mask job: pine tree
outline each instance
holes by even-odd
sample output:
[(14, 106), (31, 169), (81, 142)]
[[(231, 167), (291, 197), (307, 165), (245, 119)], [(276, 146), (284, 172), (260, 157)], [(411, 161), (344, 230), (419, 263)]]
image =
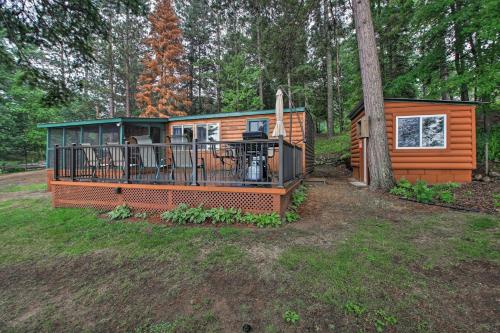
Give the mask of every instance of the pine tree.
[(370, 189), (382, 189), (387, 190), (391, 188), (394, 183), (387, 139), (381, 75), (375, 39), (375, 35), (371, 13), (369, 0), (354, 0), (352, 3), (358, 47), (362, 81), (363, 89), (363, 95), (365, 112), (369, 120), (369, 128), (370, 138), (368, 144), (368, 155), (370, 182)]
[(137, 103), (143, 110), (141, 117), (165, 117), (185, 114), (184, 110), (191, 106), (185, 86), (191, 78), (186, 74), (186, 67), (183, 61), (184, 50), (182, 44), (182, 33), (178, 26), (178, 19), (175, 13), (170, 0), (160, 0), (157, 4), (156, 9), (149, 18), (151, 25), (151, 33), (144, 43), (151, 49), (146, 54), (143, 61), (144, 69), (139, 78), (138, 92), (136, 96)]

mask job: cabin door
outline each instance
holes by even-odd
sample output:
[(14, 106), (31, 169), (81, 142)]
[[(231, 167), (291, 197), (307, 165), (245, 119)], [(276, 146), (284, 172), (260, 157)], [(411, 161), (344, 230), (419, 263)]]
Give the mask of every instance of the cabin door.
[(368, 184), (368, 156), (367, 152), (368, 142), (368, 138), (364, 137), (359, 139), (360, 161), (359, 177), (361, 182)]

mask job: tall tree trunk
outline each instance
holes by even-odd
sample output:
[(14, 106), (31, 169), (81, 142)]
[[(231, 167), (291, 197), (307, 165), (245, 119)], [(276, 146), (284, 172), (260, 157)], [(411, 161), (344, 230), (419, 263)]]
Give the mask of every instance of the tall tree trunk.
[(305, 81), (304, 83), (304, 107), (307, 111), (308, 107), (308, 103), (307, 92), (307, 87)]
[(60, 45), (59, 60), (60, 72), (61, 78), (60, 78), (63, 88), (67, 87), (66, 86), (66, 59), (64, 49), (64, 47), (62, 43)]
[[(201, 65), (198, 65), (198, 71), (197, 69), (198, 78), (197, 87), (198, 97), (197, 95), (198, 103), (198, 113), (204, 113), (202, 112), (202, 108), (203, 108), (201, 95), (202, 85)], [(201, 56), (200, 47), (199, 43), (197, 47), (198, 55), (198, 60)]]
[(216, 36), (217, 46), (216, 50), (217, 54), (216, 75), (216, 108), (218, 113), (221, 112), (221, 83), (220, 77), (221, 67), (220, 65), (222, 60), (221, 57), (221, 35), (220, 18), (220, 14), (219, 10), (216, 14), (217, 19)]
[(344, 130), (344, 122), (343, 103), (341, 91), (341, 75), (340, 52), (340, 44), (338, 39), (337, 26), (338, 23), (337, 18), (337, 11), (338, 3), (335, 6), (334, 18), (333, 16), (334, 22), (334, 32), (335, 50), (336, 72), (336, 84), (337, 102), (338, 108), (339, 128), (341, 132)]
[(83, 93), (86, 99), (88, 99), (89, 95), (88, 94), (89, 81), (89, 77), (88, 64), (84, 65), (84, 80), (83, 89)]
[(329, 14), (330, 10), (330, 0), (324, 0), (324, 20), (325, 42), (326, 56), (327, 78), (327, 134), (329, 138), (333, 137), (334, 133), (334, 125), (333, 102), (333, 83), (332, 62), (331, 45), (330, 22)]
[(193, 67), (194, 59), (194, 52), (193, 47), (191, 44), (189, 47), (189, 53), (188, 57), (189, 61), (189, 66), (188, 71), (191, 78), (188, 83), (188, 89), (189, 99), (192, 103), (191, 102), (190, 113), (194, 114), (195, 107), (195, 103), (193, 102), (194, 96), (194, 65)]
[(125, 49), (126, 51), (125, 60), (125, 112), (127, 117), (131, 117), (130, 100), (131, 100), (130, 83), (130, 78), (131, 80), (130, 73), (130, 37), (129, 35), (130, 31), (129, 27), (130, 25), (129, 14), (129, 10), (127, 7), (126, 12), (126, 16)]
[(261, 48), (261, 40), (260, 13), (259, 11), (259, 16), (257, 22), (257, 56), (259, 71), (258, 83), (259, 89), (259, 93), (260, 107), (263, 108), (264, 106), (263, 85), (263, 72)]
[[(461, 24), (458, 22), (454, 22), (453, 26), (455, 38), (454, 43), (454, 60), (456, 72), (459, 77), (464, 75), (465, 70), (464, 47), (465, 42), (463, 34), (462, 35)], [(460, 96), (462, 101), (468, 101), (469, 99), (468, 87), (466, 83), (462, 83), (460, 86)], [(461, 10), (461, 1), (457, 0), (454, 4), (451, 5), (451, 11), (454, 15)]]
[(109, 75), (108, 80), (109, 88), (109, 111), (111, 119), (115, 116), (115, 108), (114, 73), (114, 68), (113, 45), (113, 38), (112, 33), (113, 35), (112, 24), (112, 18), (111, 13), (109, 17), (108, 46), (108, 57)]
[(441, 81), (444, 83), (445, 87), (442, 92), (442, 100), (450, 100), (450, 96), (449, 91), (447, 88), (449, 74), (448, 67), (447, 59), (446, 40), (445, 31), (443, 31), (442, 41), (441, 42), (442, 48), (440, 56), (440, 73)]
[(287, 70), (288, 91), (288, 95), (289, 115), (289, 120), (290, 118), (289, 125), (289, 142), (292, 143), (292, 123), (293, 125), (292, 116), (292, 111), (291, 113), (293, 103), (292, 100), (291, 83), (291, 79), (290, 70)]
[(380, 68), (379, 64), (369, 0), (353, 0), (352, 3), (358, 45), (363, 91), (365, 113), (369, 120), (368, 161), (370, 181), (370, 188), (387, 190), (393, 186), (394, 182), (392, 168), (387, 139), (385, 114), (384, 113), (384, 104)]
[(344, 121), (343, 102), (341, 90), (341, 68), (339, 56), (339, 50), (338, 39), (336, 42), (337, 45), (336, 50), (336, 84), (337, 100), (339, 116), (339, 126), (341, 133), (344, 129)]

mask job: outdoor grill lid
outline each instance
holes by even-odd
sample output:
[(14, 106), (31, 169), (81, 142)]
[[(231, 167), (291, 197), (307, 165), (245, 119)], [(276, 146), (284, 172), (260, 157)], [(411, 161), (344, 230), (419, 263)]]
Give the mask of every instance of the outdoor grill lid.
[(243, 132), (242, 136), (243, 140), (253, 140), (264, 139), (268, 139), (268, 137), (266, 133), (259, 131), (246, 131), (248, 132)]

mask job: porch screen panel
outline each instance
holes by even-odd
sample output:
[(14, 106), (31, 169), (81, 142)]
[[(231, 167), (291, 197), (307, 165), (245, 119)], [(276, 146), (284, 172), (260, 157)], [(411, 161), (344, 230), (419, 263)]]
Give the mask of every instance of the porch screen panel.
[(125, 138), (130, 141), (131, 137), (140, 136), (145, 136), (149, 135), (149, 126), (145, 126), (127, 125), (129, 124), (125, 125)]
[(114, 124), (110, 125), (103, 125), (102, 128), (102, 142), (103, 144), (110, 143), (119, 143), (120, 137), (119, 131), (119, 127)]
[(71, 128), (66, 128), (66, 135), (65, 144), (68, 146), (74, 143), (76, 144), (80, 144), (80, 133), (81, 135), (80, 127), (69, 127)]
[(58, 145), (62, 146), (63, 142), (63, 130), (60, 128), (49, 128), (48, 131), (49, 139), (47, 148), (46, 165), (47, 168), (53, 168), (54, 150), (54, 145)]
[(99, 143), (99, 130), (98, 126), (85, 126), (87, 127), (83, 127), (83, 138), (82, 143), (88, 143), (92, 145), (98, 145)]
[(163, 143), (162, 137), (161, 132), (162, 134), (161, 128), (155, 127), (151, 127), (150, 132), (150, 136), (151, 138), (153, 143)]

